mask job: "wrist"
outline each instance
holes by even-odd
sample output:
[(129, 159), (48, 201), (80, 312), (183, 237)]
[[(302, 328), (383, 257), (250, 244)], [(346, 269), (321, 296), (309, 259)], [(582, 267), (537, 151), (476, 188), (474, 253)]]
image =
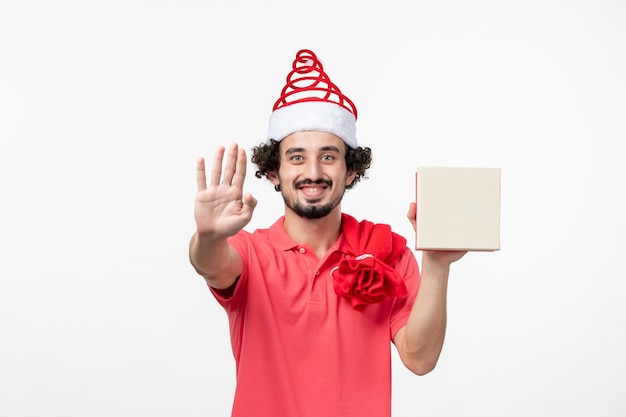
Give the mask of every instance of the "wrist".
[(194, 235), (194, 239), (199, 243), (203, 245), (213, 245), (221, 242), (225, 242), (228, 237), (228, 235), (219, 234), (214, 231), (204, 230), (197, 229)]
[(445, 259), (440, 259), (443, 257), (439, 256), (439, 252), (429, 251), (424, 251), (422, 255), (422, 275), (430, 276), (434, 278), (438, 278), (443, 279), (448, 277), (451, 263)]

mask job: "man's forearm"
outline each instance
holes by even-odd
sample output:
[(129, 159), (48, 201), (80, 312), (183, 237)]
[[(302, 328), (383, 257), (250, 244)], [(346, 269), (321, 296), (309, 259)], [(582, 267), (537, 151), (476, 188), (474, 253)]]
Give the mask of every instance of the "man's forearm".
[(236, 270), (233, 265), (233, 259), (230, 247), (225, 239), (216, 239), (199, 237), (201, 236), (195, 232), (191, 239), (189, 247), (189, 254), (190, 262), (198, 274), (204, 277), (211, 286), (217, 288), (227, 288), (232, 284), (237, 275)]
[(442, 265), (435, 262), (426, 253), (423, 257), (421, 279), (418, 293), (408, 321), (404, 340), (405, 344), (404, 349), (409, 361), (412, 371), (421, 375), (430, 372), (435, 366), (439, 358), (443, 345), (446, 331), (447, 317), (447, 290), (449, 271), (449, 265)]

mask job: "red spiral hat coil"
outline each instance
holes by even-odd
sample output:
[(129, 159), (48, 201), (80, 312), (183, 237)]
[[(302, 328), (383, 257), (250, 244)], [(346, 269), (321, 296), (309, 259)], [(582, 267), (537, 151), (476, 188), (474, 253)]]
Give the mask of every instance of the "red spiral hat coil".
[(313, 51), (306, 49), (302, 49), (297, 53), (292, 65), (292, 71), (287, 75), (286, 84), (283, 88), (279, 99), (274, 103), (273, 110), (296, 103), (317, 101), (320, 102), (329, 102), (337, 104), (349, 111), (357, 118), (357, 110), (355, 104), (345, 95), (341, 91), (330, 79), (328, 75), (324, 72), (323, 66)]

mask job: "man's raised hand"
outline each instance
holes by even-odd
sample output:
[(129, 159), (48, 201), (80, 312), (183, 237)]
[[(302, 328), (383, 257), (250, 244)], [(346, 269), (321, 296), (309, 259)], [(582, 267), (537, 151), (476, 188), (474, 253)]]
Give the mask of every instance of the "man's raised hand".
[(223, 159), (226, 151), (223, 146), (219, 146), (215, 154), (211, 171), (210, 183), (207, 185), (206, 171), (204, 158), (200, 157), (197, 162), (197, 191), (194, 212), (198, 235), (213, 238), (223, 238), (234, 235), (249, 223), (257, 202), (250, 193), (243, 194), (243, 188), (246, 172), (246, 154), (244, 149), (240, 149), (237, 144), (231, 144), (229, 148), (225, 166), (222, 174)]

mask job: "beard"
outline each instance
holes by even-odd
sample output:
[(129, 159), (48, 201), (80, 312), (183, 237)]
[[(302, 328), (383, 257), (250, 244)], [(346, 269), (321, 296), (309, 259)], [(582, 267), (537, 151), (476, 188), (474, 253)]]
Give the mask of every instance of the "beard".
[(338, 203), (334, 204), (330, 203), (323, 205), (304, 205), (300, 203), (296, 203), (289, 207), (299, 216), (303, 218), (312, 219), (317, 219), (322, 218), (326, 216), (336, 207)]
[[(300, 217), (308, 219), (317, 219), (322, 218), (331, 213), (333, 209), (339, 205), (345, 192), (345, 187), (337, 198), (325, 204), (317, 204), (320, 199), (314, 199), (304, 203), (289, 200), (283, 190), (282, 194), (285, 205)], [(325, 181), (316, 181), (317, 184), (322, 182), (327, 183), (329, 187), (333, 184)], [(296, 183), (296, 190), (301, 183)], [(312, 181), (306, 181), (310, 183)]]

